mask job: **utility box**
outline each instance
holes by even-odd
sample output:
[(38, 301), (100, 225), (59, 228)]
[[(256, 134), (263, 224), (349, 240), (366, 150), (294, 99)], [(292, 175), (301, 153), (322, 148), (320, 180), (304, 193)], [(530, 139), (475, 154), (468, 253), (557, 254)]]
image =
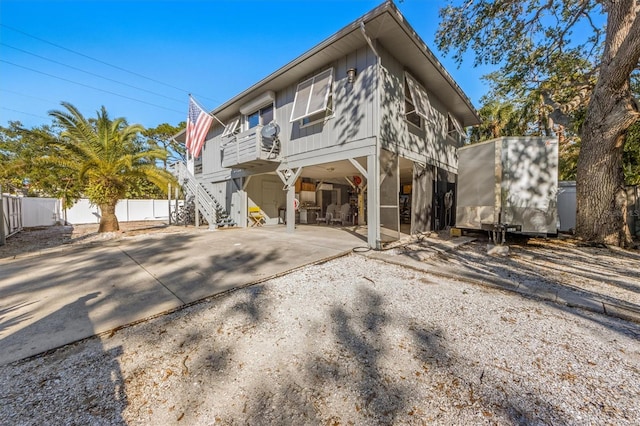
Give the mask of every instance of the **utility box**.
[(498, 230), (533, 235), (557, 234), (558, 216), (556, 197), (558, 188), (558, 139), (547, 137), (503, 137), (463, 147), (458, 150), (458, 183), (456, 217), (456, 226), (463, 229), (490, 230)]

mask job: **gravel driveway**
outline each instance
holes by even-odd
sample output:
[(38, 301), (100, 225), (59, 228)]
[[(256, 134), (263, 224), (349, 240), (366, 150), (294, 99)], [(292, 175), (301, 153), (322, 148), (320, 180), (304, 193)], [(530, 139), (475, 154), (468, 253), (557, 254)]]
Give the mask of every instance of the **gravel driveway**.
[[(640, 424), (640, 325), (496, 289), (453, 280), (354, 254), (214, 298), (174, 313), (105, 335), (80, 342), (42, 356), (0, 367), (0, 424), (147, 424), (151, 425), (268, 424), (555, 424)], [(636, 276), (625, 277), (625, 271), (637, 272), (637, 258), (615, 271), (628, 292), (640, 293)], [(550, 271), (539, 276), (551, 281)], [(545, 255), (536, 251), (536, 262)]]

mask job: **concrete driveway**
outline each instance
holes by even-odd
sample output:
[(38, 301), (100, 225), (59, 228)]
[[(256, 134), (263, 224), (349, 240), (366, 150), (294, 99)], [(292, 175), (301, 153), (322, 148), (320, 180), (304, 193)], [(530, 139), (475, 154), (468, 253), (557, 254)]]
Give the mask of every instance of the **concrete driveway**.
[(0, 261), (0, 365), (41, 353), (84, 338), (157, 315), (178, 307), (231, 289), (267, 279), (300, 267), (340, 255), (367, 244), (363, 237), (340, 229), (323, 226), (299, 226), (293, 234), (286, 233), (285, 227), (270, 227), (211, 231), (205, 230), (181, 233), (151, 234), (93, 245), (78, 246), (42, 252), (40, 255)]

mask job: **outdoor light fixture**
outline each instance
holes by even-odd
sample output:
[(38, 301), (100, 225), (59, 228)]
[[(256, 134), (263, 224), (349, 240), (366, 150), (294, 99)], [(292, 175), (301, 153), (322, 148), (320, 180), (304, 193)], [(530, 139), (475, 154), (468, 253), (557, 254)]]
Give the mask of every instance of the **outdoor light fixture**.
[(351, 68), (347, 70), (347, 79), (348, 83), (353, 83), (355, 80), (357, 72), (357, 69), (355, 68)]

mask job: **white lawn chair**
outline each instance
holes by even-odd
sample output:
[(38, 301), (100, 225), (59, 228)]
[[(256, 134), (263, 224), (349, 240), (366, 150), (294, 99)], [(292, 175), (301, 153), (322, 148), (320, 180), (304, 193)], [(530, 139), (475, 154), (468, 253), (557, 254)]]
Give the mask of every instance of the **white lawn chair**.
[(333, 204), (330, 204), (327, 208), (324, 217), (320, 216), (319, 215), (316, 219), (316, 223), (323, 222), (327, 224), (331, 224), (335, 213), (335, 209), (337, 206)]
[(331, 221), (332, 225), (334, 223), (340, 223), (344, 226), (348, 221), (349, 219), (349, 215), (351, 207), (349, 203), (346, 203), (341, 206), (339, 210), (338, 210), (336, 205), (336, 214), (332, 217)]

